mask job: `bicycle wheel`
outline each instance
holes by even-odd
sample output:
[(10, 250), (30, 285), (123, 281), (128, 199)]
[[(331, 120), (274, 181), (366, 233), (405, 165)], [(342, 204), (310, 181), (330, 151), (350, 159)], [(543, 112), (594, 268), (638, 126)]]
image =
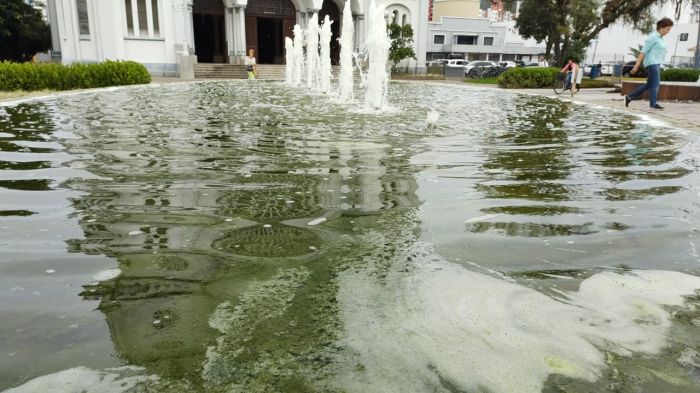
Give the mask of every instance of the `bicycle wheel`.
[(557, 94), (560, 94), (564, 92), (565, 88), (565, 84), (566, 82), (567, 81), (556, 78), (553, 85), (554, 92)]

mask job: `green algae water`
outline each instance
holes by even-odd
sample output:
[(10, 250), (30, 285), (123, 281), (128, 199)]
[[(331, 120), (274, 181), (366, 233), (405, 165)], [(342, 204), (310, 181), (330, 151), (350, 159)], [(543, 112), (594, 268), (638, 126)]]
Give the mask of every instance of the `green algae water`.
[(623, 113), (502, 91), (425, 84), (391, 84), (388, 94), (392, 109), (377, 114), (276, 83), (209, 82), (115, 89), (9, 104), (0, 108), (0, 389), (12, 392), (572, 392), (700, 392), (700, 256), (697, 249), (700, 189), (698, 135)]

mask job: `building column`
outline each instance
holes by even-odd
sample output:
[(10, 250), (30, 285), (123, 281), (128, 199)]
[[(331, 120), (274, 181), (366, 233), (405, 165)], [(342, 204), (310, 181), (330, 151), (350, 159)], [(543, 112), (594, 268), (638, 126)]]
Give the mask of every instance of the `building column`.
[(225, 28), (227, 45), (228, 63), (233, 64), (235, 57), (235, 40), (236, 38), (234, 22), (234, 8), (226, 6), (225, 11)]
[(56, 0), (48, 0), (47, 5), (47, 11), (49, 22), (51, 34), (52, 44), (52, 48), (51, 55), (52, 59), (61, 59), (61, 47), (59, 31), (58, 26), (58, 19), (56, 5)]
[(245, 18), (245, 5), (235, 7), (234, 19), (235, 37), (235, 46), (234, 50), (236, 59), (235, 62), (237, 64), (243, 64), (243, 61), (246, 55), (246, 41)]
[(194, 45), (192, 11), (192, 0), (178, 0), (173, 7), (175, 15), (175, 30), (177, 33), (175, 40), (175, 54), (180, 78), (189, 79), (194, 79), (194, 65), (196, 62), (196, 58), (194, 55)]
[[(193, 17), (193, 0), (187, 0), (187, 14), (186, 12), (188, 24), (186, 25), (187, 29), (187, 34), (189, 41), (188, 43), (189, 45), (190, 54), (193, 55), (195, 54), (195, 42), (194, 38)], [(195, 59), (196, 62), (196, 56)]]

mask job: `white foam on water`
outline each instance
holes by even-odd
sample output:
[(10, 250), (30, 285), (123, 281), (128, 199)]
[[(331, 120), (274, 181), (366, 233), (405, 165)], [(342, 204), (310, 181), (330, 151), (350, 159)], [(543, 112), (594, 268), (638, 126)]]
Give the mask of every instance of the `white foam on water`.
[[(340, 276), (339, 302), (345, 335), (340, 344), (356, 354), (357, 360), (335, 380), (340, 388), (350, 392), (379, 391), (383, 392), (444, 391), (445, 382), (461, 391), (474, 391), (534, 393), (541, 391), (549, 375), (556, 374), (592, 382), (598, 379), (606, 366), (605, 350), (625, 356), (637, 354), (656, 354), (665, 346), (671, 321), (669, 313), (662, 306), (682, 306), (685, 296), (692, 295), (700, 286), (700, 277), (669, 271), (635, 271), (623, 274), (603, 272), (584, 280), (577, 292), (561, 292), (561, 298), (557, 299), (510, 281), (469, 270), (439, 257), (427, 244), (416, 244), (411, 252), (412, 256), (407, 266), (394, 266), (383, 283), (374, 275), (358, 270), (347, 271)], [(358, 362), (365, 367), (354, 367)]]
[(502, 213), (497, 213), (493, 214), (486, 214), (484, 215), (471, 218), (464, 221), (466, 223), (470, 223), (482, 221), (491, 219), (496, 218), (502, 215)]
[(328, 219), (324, 217), (320, 217), (320, 218), (315, 219), (307, 223), (307, 225), (312, 226), (314, 226), (324, 222)]
[(97, 281), (106, 281), (111, 280), (120, 276), (122, 272), (120, 269), (116, 268), (114, 269), (110, 269), (102, 271), (98, 273), (93, 276), (93, 279)]
[(648, 115), (640, 114), (636, 114), (634, 115), (640, 119), (632, 122), (633, 124), (644, 125), (648, 125), (652, 127), (659, 128), (675, 128), (674, 126), (661, 120)]
[(95, 370), (84, 367), (77, 367), (36, 378), (18, 387), (7, 390), (4, 393), (27, 393), (50, 392), (73, 393), (122, 393), (134, 388), (139, 382), (159, 380), (156, 376), (130, 375), (144, 370), (136, 367), (124, 367), (109, 369), (102, 371)]

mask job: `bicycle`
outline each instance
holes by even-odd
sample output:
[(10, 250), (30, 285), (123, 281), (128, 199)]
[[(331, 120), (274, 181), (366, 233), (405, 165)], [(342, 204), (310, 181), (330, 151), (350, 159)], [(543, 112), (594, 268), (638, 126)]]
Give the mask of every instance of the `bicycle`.
[(488, 67), (478, 66), (480, 67), (475, 67), (470, 70), (467, 74), (467, 76), (473, 79), (477, 79), (498, 77), (504, 70), (500, 67)]
[(556, 76), (555, 81), (554, 79), (553, 89), (556, 94), (560, 94), (567, 90), (570, 90), (572, 97), (579, 89), (577, 84), (576, 91), (572, 90), (573, 85), (573, 74), (567, 85), (567, 76), (573, 73), (569, 71), (567, 72), (559, 72)]

